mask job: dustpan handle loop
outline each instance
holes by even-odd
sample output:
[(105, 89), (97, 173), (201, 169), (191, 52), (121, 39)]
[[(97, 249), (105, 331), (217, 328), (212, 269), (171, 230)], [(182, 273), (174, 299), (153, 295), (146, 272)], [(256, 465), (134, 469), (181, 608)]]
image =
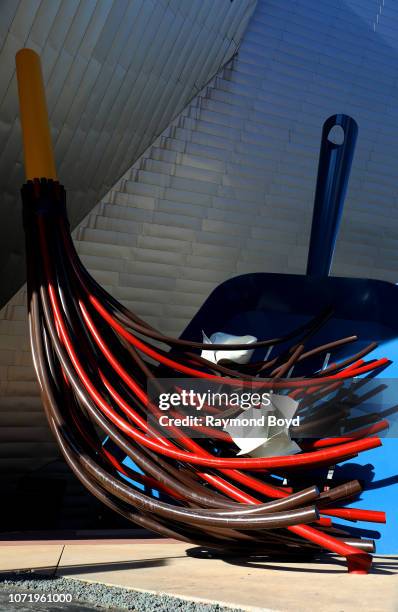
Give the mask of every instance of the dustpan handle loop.
[[(324, 277), (328, 276), (330, 270), (345, 198), (354, 153), (358, 130), (358, 126), (354, 119), (344, 114), (338, 114), (330, 117), (326, 120), (323, 126), (315, 197), (307, 269), (307, 275)], [(340, 126), (341, 139), (334, 138), (332, 133), (335, 126)]]

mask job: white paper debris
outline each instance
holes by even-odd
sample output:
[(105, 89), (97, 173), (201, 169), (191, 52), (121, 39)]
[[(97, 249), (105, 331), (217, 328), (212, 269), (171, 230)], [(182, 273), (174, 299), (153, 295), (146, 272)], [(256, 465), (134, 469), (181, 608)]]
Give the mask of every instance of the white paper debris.
[(289, 396), (285, 395), (279, 395), (274, 393), (270, 395), (272, 406), (276, 412), (280, 413), (280, 417), (281, 416), (287, 419), (293, 418), (297, 410), (298, 406), (298, 402)]
[[(201, 357), (213, 363), (217, 363), (222, 360), (225, 359), (241, 364), (245, 364), (249, 362), (255, 349), (229, 350), (215, 350), (207, 349), (202, 350)], [(208, 338), (202, 330), (203, 338), (203, 343), (211, 345), (212, 344), (247, 344), (249, 345), (257, 341), (257, 338), (251, 335), (239, 336), (234, 335), (221, 332), (217, 332), (213, 334)]]
[(242, 449), (237, 455), (247, 454), (255, 458), (279, 456), (292, 455), (301, 452), (301, 449), (298, 444), (291, 439), (289, 433), (286, 431), (282, 431), (268, 439), (247, 453), (244, 453)]
[[(243, 411), (234, 417), (233, 425), (228, 424), (224, 429), (231, 437), (233, 441), (239, 448), (238, 455), (249, 455), (253, 457), (267, 457), (296, 454), (302, 450), (291, 438), (289, 430), (290, 422), (294, 417), (299, 403), (286, 395), (271, 394), (272, 405), (259, 408), (251, 408)], [(265, 425), (246, 425), (247, 419), (258, 419), (265, 414)], [(274, 415), (279, 419), (283, 419), (284, 424), (268, 425), (268, 415)]]

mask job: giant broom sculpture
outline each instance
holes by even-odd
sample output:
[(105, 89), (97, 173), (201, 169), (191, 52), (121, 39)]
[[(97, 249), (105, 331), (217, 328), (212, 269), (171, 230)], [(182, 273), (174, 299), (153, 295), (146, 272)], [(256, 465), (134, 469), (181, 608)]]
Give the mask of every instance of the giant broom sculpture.
[[(209, 348), (207, 344), (166, 337), (115, 300), (87, 272), (74, 249), (67, 218), (64, 189), (57, 180), (39, 58), (33, 50), (23, 49), (17, 55), (17, 69), (24, 148), (26, 182), (22, 189), (24, 223), (26, 239), (29, 327), (33, 360), (49, 425), (66, 461), (79, 480), (104, 504), (137, 524), (163, 535), (210, 548), (246, 555), (255, 554), (292, 556), (321, 549), (346, 557), (349, 572), (367, 573), (371, 565), (372, 541), (351, 537), (348, 532), (334, 527), (330, 517), (381, 522), (385, 520), (384, 513), (338, 506), (359, 494), (362, 485), (355, 480), (321, 491), (311, 482), (315, 468), (326, 468), (382, 444), (375, 433), (387, 427), (386, 421), (377, 422), (349, 433), (343, 438), (325, 438), (303, 442), (303, 452), (293, 456), (263, 457), (236, 457), (236, 446), (227, 434), (215, 436), (218, 449), (216, 453), (212, 438), (195, 440), (182, 431), (176, 431), (172, 439), (150, 425), (146, 416), (158, 414), (158, 407), (147, 397), (147, 380), (156, 380), (157, 364), (162, 365), (162, 376), (199, 378), (246, 385), (261, 384), (267, 388), (281, 389), (308, 404), (312, 396), (318, 400), (340, 386), (343, 380), (386, 366), (387, 360), (381, 359), (366, 363), (363, 358), (372, 350), (374, 344), (318, 373), (308, 372), (306, 378), (287, 378), (286, 374), (297, 360), (303, 362), (315, 353), (321, 355), (337, 346), (356, 341), (354, 335), (305, 352), (304, 341), (314, 335), (329, 315), (325, 313), (285, 336), (256, 342), (251, 348), (284, 345), (272, 360), (238, 368), (229, 363), (223, 365), (212, 363), (200, 357), (197, 350)], [(287, 478), (296, 469), (301, 469), (301, 483), (307, 478), (307, 486), (294, 492), (272, 477), (273, 472)], [(138, 473), (123, 465), (102, 443), (106, 436), (141, 469)], [(161, 500), (141, 492), (138, 482), (163, 493)], [(228, 345), (229, 350), (243, 349), (246, 345)]]

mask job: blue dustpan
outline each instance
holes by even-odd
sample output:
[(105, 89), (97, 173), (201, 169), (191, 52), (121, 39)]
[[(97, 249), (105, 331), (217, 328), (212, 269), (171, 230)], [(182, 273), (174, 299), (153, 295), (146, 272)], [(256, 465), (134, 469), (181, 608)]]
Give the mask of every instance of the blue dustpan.
[[(355, 120), (345, 115), (334, 115), (327, 120), (323, 127), (307, 271), (306, 276), (268, 273), (245, 274), (226, 281), (214, 290), (182, 334), (181, 338), (202, 342), (202, 329), (208, 336), (219, 331), (239, 335), (252, 334), (260, 340), (285, 335), (331, 306), (334, 314), (311, 342), (317, 345), (355, 334), (361, 339), (355, 345), (355, 353), (374, 340), (380, 345), (368, 358), (387, 357), (394, 363), (378, 376), (398, 379), (398, 287), (390, 282), (356, 278), (328, 277), (345, 198), (358, 129)], [(398, 448), (395, 439), (384, 439), (383, 447), (360, 455), (360, 463), (369, 462), (374, 466), (374, 474), (369, 470), (370, 490), (364, 493), (355, 506), (385, 510), (389, 518), (387, 526), (376, 526), (383, 536), (377, 551), (385, 553), (398, 552), (398, 532), (395, 526), (396, 508), (398, 500), (398, 478), (395, 458)], [(332, 360), (337, 361), (353, 353), (352, 345), (345, 345), (333, 352)], [(314, 357), (313, 363), (306, 362), (307, 372), (323, 367)], [(264, 359), (266, 350), (257, 348), (253, 361)], [(333, 136), (337, 128), (343, 135), (342, 142), (337, 142)], [(369, 529), (374, 533), (375, 525), (369, 523)], [(294, 375), (301, 375), (296, 369)]]

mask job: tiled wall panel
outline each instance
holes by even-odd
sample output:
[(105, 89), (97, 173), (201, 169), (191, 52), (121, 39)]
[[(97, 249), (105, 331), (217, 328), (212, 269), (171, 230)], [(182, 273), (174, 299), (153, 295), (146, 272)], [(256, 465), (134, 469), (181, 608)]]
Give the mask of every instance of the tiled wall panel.
[(2, 222), (0, 226), (0, 306), (5, 303), (24, 281), (23, 244), (19, 190), (23, 180), (21, 136), (18, 115), (17, 88), (15, 74), (15, 53), (24, 46), (31, 47), (41, 54), (59, 175), (68, 189), (71, 221), (75, 226), (173, 118), (235, 52), (257, 0), (219, 0), (205, 3), (201, 0), (19, 0), (1, 0), (0, 5), (0, 206)]

